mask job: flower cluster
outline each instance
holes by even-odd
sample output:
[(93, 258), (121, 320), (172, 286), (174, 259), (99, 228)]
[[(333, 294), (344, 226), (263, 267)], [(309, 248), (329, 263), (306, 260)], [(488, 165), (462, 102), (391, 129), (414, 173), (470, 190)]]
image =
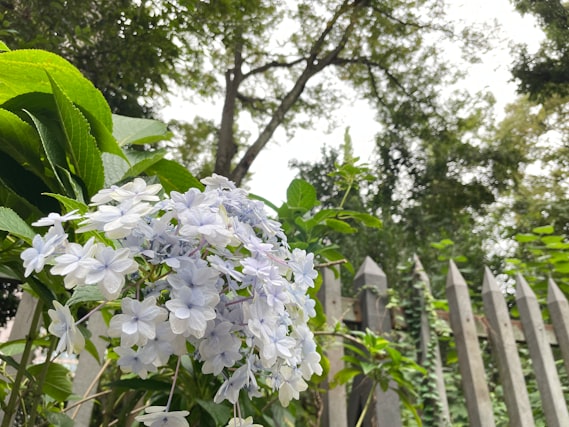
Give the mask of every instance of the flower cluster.
[[(314, 303), (307, 293), (317, 275), (313, 265), (313, 255), (298, 249), (290, 250), (279, 224), (266, 216), (263, 203), (249, 198), (245, 192), (223, 177), (215, 175), (202, 181), (205, 185), (204, 191), (193, 188), (184, 193), (173, 192), (168, 196), (160, 196), (162, 188), (156, 184), (150, 185), (140, 178), (121, 186), (103, 190), (93, 197), (91, 210), (83, 214), (72, 212), (63, 216), (52, 214), (33, 225), (50, 227), (44, 236), (36, 235), (31, 247), (22, 253), (26, 275), (41, 271), (49, 264), (51, 274), (62, 276), (67, 289), (97, 286), (106, 301), (120, 300), (122, 310), (110, 320), (109, 335), (120, 339), (120, 345), (113, 350), (119, 355), (118, 364), (126, 372), (133, 372), (144, 378), (168, 362), (170, 357), (189, 353), (202, 362), (202, 371), (207, 374), (222, 375), (225, 380), (215, 396), (216, 403), (226, 400), (235, 404), (241, 389), (253, 396), (259, 395), (259, 378), (279, 392), (279, 400), (285, 406), (307, 388), (306, 381), (314, 374), (321, 374), (320, 357), (307, 322), (315, 314)], [(55, 303), (55, 310), (49, 310), (54, 323), (49, 331), (61, 338), (59, 350), (79, 351), (84, 338), (74, 324), (67, 307)], [(88, 233), (82, 243), (70, 242), (63, 224), (69, 220), (79, 224), (76, 232)], [(157, 419), (163, 414), (150, 413), (143, 421)]]

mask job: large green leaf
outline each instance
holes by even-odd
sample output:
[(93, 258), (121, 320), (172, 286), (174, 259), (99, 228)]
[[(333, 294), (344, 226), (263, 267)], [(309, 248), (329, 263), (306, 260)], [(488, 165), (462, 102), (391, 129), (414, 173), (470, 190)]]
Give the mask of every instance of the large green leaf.
[(203, 186), (186, 168), (174, 161), (165, 159), (162, 159), (150, 166), (145, 172), (149, 175), (155, 175), (159, 178), (164, 190), (168, 193), (172, 191), (184, 192), (191, 188), (196, 188), (203, 189)]
[(45, 194), (56, 199), (65, 207), (67, 211), (71, 211), (76, 210), (80, 213), (84, 213), (88, 210), (88, 206), (84, 203), (74, 199), (61, 195), (53, 193), (47, 193)]
[(43, 177), (44, 171), (44, 167), (41, 161), (41, 154), (42, 150), (40, 140), (37, 133), (32, 126), (25, 122), (13, 113), (4, 109), (0, 108), (0, 149), (18, 163), (38, 176)]
[(113, 115), (113, 134), (120, 146), (138, 144), (151, 144), (162, 140), (169, 139), (172, 135), (165, 123), (155, 120), (150, 119), (134, 118), (118, 115)]
[(317, 206), (318, 202), (315, 188), (309, 183), (301, 179), (294, 179), (289, 186), (287, 190), (287, 203), (292, 210), (298, 208), (302, 210), (307, 211)]
[(36, 234), (32, 228), (15, 212), (11, 209), (6, 207), (0, 207), (0, 230), (6, 231), (16, 236), (21, 238), (30, 244)]
[(65, 148), (61, 143), (63, 136), (61, 133), (61, 129), (57, 123), (45, 117), (39, 117), (29, 112), (27, 112), (35, 126), (40, 138), (48, 162), (60, 186), (59, 192), (69, 195), (74, 195), (73, 188), (65, 176), (61, 174), (61, 169), (67, 169), (67, 162)]
[(58, 114), (66, 141), (69, 155), (72, 167), (77, 175), (82, 179), (90, 196), (94, 194), (103, 187), (105, 181), (104, 176), (104, 169), (100, 151), (97, 146), (95, 138), (91, 135), (89, 123), (85, 117), (78, 108), (74, 106), (72, 102), (63, 91), (57, 82), (49, 76), (57, 106)]
[(1, 53), (0, 58), (0, 105), (10, 99), (25, 93), (34, 92), (52, 93), (52, 86), (47, 76), (46, 72), (56, 81), (65, 82), (66, 93), (72, 102), (80, 106), (99, 119), (110, 131), (112, 127), (112, 118), (110, 108), (103, 96), (94, 86), (91, 82), (84, 77), (79, 70), (66, 60), (55, 54), (40, 50), (28, 50), (24, 49)]
[[(62, 365), (55, 363), (49, 363), (44, 381), (42, 391), (49, 396), (59, 402), (65, 402), (72, 393), (72, 384), (69, 370)], [(45, 363), (35, 365), (28, 366), (28, 372), (36, 378), (36, 381), (42, 374), (45, 367)]]

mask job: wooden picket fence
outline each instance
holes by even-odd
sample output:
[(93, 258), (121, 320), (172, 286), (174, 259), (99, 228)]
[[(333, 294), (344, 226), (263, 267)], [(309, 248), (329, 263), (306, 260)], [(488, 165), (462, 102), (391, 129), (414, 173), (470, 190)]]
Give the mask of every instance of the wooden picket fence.
[[(516, 342), (524, 343), (528, 348), (547, 425), (551, 427), (569, 426), (569, 415), (551, 346), (559, 347), (565, 370), (569, 373), (569, 303), (553, 280), (549, 281), (547, 304), (553, 325), (544, 324), (539, 304), (535, 294), (521, 275), (516, 276), (516, 302), (521, 321), (511, 320), (505, 298), (490, 270), (486, 269), (483, 280), (482, 293), (484, 315), (480, 316), (473, 313), (468, 287), (455, 264), (451, 260), (446, 283), (446, 297), (448, 301), (449, 312), (438, 313), (439, 319), (448, 322), (456, 345), (461, 383), (471, 427), (491, 427), (496, 425), (479, 340), (490, 339), (492, 358), (497, 366), (507, 408), (510, 426), (529, 427), (535, 424)], [(368, 256), (356, 274), (354, 288), (360, 290), (358, 299), (341, 297), (341, 284), (331, 271), (324, 272), (324, 282), (319, 296), (331, 325), (338, 321), (357, 323), (361, 329), (368, 328), (384, 336), (391, 336), (394, 316), (388, 306), (388, 286), (385, 274), (373, 260)], [(321, 423), (325, 427), (350, 427), (355, 425), (370, 390), (363, 380), (347, 394), (346, 387), (338, 386), (323, 395), (324, 409)], [(402, 427), (401, 406), (397, 393), (390, 389), (383, 391), (377, 386), (372, 407), (364, 422), (365, 427)], [(438, 394), (442, 409), (439, 426), (452, 426), (444, 380), (438, 339), (434, 347), (434, 361), (433, 366)], [(343, 345), (332, 345), (327, 352), (330, 362), (329, 380), (343, 367)], [(425, 356), (432, 336), (426, 312), (424, 309), (421, 321), (421, 341), (419, 354)], [(422, 282), (425, 292), (430, 292), (430, 283), (418, 258), (416, 258), (413, 275), (415, 281)]]
[[(503, 295), (490, 271), (485, 271), (482, 292), (485, 316), (478, 316), (473, 313), (467, 286), (456, 266), (451, 261), (446, 286), (449, 313), (439, 313), (440, 319), (449, 323), (456, 346), (462, 385), (471, 427), (490, 427), (495, 425), (479, 340), (489, 339), (502, 384), (511, 427), (535, 426), (516, 342), (523, 342), (528, 348), (537, 381), (547, 425), (553, 427), (569, 427), (569, 416), (551, 346), (557, 346), (560, 350), (565, 368), (569, 373), (569, 303), (555, 283), (550, 280), (547, 304), (553, 324), (544, 325), (538, 300), (522, 276), (516, 278), (516, 299), (521, 321), (512, 321)], [(319, 297), (331, 325), (340, 320), (358, 325), (362, 329), (368, 328), (388, 337), (394, 328), (392, 311), (388, 307), (386, 275), (369, 256), (359, 269), (354, 282), (355, 289), (360, 290), (358, 300), (341, 296), (341, 283), (331, 270), (323, 270), (323, 282)], [(354, 427), (372, 387), (360, 377), (348, 395), (346, 387), (336, 386), (322, 395), (323, 406), (322, 427)], [(397, 393), (390, 389), (384, 391), (377, 387), (372, 407), (363, 424), (368, 427), (402, 427), (401, 406)], [(86, 397), (96, 392), (102, 365), (86, 351), (79, 357), (72, 390), (75, 395)], [(24, 292), (9, 340), (25, 339), (36, 301)], [(452, 426), (447, 400), (438, 341), (434, 347), (434, 371), (439, 399), (442, 405), (441, 426)], [(88, 325), (99, 354), (104, 354), (106, 342), (99, 337), (106, 335), (106, 327), (101, 315), (92, 315)], [(344, 347), (339, 343), (328, 347), (327, 354), (330, 361), (330, 378), (343, 367)], [(69, 411), (77, 426), (88, 426), (94, 401), (89, 401)], [(421, 347), (418, 353), (425, 357), (432, 336), (426, 311), (421, 318)], [(414, 269), (414, 280), (422, 283), (426, 292), (430, 292), (429, 280), (417, 258)]]

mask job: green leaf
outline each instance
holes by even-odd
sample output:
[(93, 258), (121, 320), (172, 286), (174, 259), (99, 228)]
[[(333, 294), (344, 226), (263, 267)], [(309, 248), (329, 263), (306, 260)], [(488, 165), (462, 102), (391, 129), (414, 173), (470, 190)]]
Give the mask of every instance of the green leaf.
[(138, 118), (134, 118), (113, 114), (113, 134), (120, 146), (139, 144), (150, 144), (171, 138), (172, 134), (167, 128), (166, 124), (157, 120)]
[(51, 83), (55, 99), (57, 105), (58, 115), (61, 122), (68, 150), (68, 154), (74, 171), (83, 181), (90, 197), (103, 187), (105, 181), (104, 176), (104, 170), (100, 152), (97, 146), (95, 139), (90, 132), (90, 126), (88, 121), (78, 108), (74, 106), (72, 102), (62, 90), (57, 82), (48, 75)]
[(104, 297), (101, 292), (98, 286), (94, 285), (87, 285), (83, 286), (78, 286), (75, 288), (73, 293), (66, 303), (66, 305), (71, 306), (78, 303), (98, 301), (103, 301)]
[(68, 212), (75, 210), (82, 214), (88, 211), (88, 206), (84, 203), (80, 201), (58, 194), (50, 193), (43, 193), (59, 201), (60, 203), (65, 209)]
[(146, 174), (151, 176), (154, 175), (158, 177), (166, 193), (170, 193), (172, 191), (185, 192), (190, 188), (196, 188), (203, 190), (204, 186), (188, 171), (188, 169), (178, 163), (171, 160), (162, 159), (148, 167), (145, 171)]
[(0, 52), (9, 52), (10, 50), (8, 46), (2, 41), (0, 41)]
[(115, 138), (111, 130), (104, 125), (97, 116), (93, 116), (89, 111), (80, 107), (81, 111), (90, 124), (91, 132), (97, 142), (97, 145), (100, 151), (113, 154), (122, 158), (126, 161), (127, 157)]
[(346, 222), (332, 218), (329, 218), (325, 220), (325, 222), (328, 227), (333, 230), (341, 233), (348, 234), (356, 232), (357, 230)]
[[(56, 363), (48, 362), (47, 370), (42, 390), (47, 395), (59, 402), (65, 402), (72, 393), (72, 384), (70, 372), (67, 368), (60, 364)], [(45, 367), (45, 363), (28, 366), (27, 371), (35, 377), (37, 381)]]
[(548, 245), (561, 243), (564, 239), (564, 237), (562, 236), (555, 236), (549, 235), (547, 236), (541, 237), (541, 239), (540, 240), (549, 247), (550, 246)]
[(108, 129), (112, 129), (112, 120), (110, 108), (100, 91), (98, 91), (90, 81), (86, 79), (76, 67), (58, 55), (46, 51), (21, 49), (0, 54), (0, 105), (17, 96), (31, 92), (52, 93), (52, 86), (47, 76), (46, 72), (56, 81), (65, 82), (65, 92), (72, 102), (80, 106), (101, 121)]
[(520, 243), (525, 243), (534, 241), (539, 239), (539, 236), (538, 236), (534, 234), (518, 234), (515, 236), (515, 240)]
[(103, 152), (102, 155), (103, 166), (105, 171), (105, 187), (109, 187), (112, 185), (117, 183), (123, 179), (130, 167), (129, 163), (121, 157), (111, 153)]
[(551, 225), (547, 225), (545, 226), (537, 227), (532, 230), (533, 233), (538, 234), (550, 234), (554, 233), (554, 227)]
[(201, 407), (212, 417), (215, 422), (215, 425), (219, 426), (226, 425), (227, 421), (231, 418), (232, 412), (230, 408), (224, 405), (217, 404), (211, 401), (207, 401), (199, 399), (196, 399), (196, 401), (200, 407)]
[(48, 411), (45, 414), (48, 422), (52, 425), (60, 427), (71, 427), (75, 426), (75, 421), (65, 414), (66, 413)]
[(364, 212), (350, 211), (342, 211), (338, 214), (340, 219), (346, 219), (350, 218), (355, 220), (367, 227), (374, 228), (382, 228), (382, 221), (377, 217)]
[(60, 192), (69, 195), (73, 195), (74, 191), (68, 180), (60, 176), (62, 169), (67, 169), (67, 162), (65, 148), (61, 143), (63, 137), (61, 133), (61, 129), (56, 122), (49, 118), (39, 118), (30, 112), (25, 111), (32, 120), (38, 133), (48, 162), (60, 186)]
[(123, 181), (125, 179), (136, 177), (142, 174), (150, 167), (154, 164), (163, 159), (166, 154), (165, 150), (147, 151), (136, 151), (132, 150), (130, 151), (126, 151), (127, 158), (131, 166), (127, 171), (123, 177)]
[(336, 373), (333, 380), (333, 384), (341, 384), (339, 385), (345, 384), (351, 380), (358, 375), (362, 373), (363, 372), (359, 369), (347, 367), (342, 369)]
[[(25, 168), (29, 170), (41, 178), (44, 178), (44, 167), (41, 161), (42, 153), (42, 149), (40, 139), (35, 129), (12, 112), (0, 108), (0, 150), (5, 153)], [(0, 59), (1, 57), (5, 54), (0, 54)]]
[(36, 234), (32, 228), (15, 212), (11, 209), (6, 207), (0, 207), (0, 230), (6, 231), (22, 239), (30, 244)]
[(300, 209), (307, 211), (318, 205), (317, 197), (315, 188), (309, 183), (301, 179), (294, 179), (289, 186), (287, 190), (287, 203), (291, 209)]

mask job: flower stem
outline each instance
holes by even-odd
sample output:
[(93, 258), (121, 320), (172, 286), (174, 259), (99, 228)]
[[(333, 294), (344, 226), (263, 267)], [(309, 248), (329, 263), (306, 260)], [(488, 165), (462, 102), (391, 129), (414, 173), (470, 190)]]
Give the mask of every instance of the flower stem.
[(364, 421), (366, 415), (369, 409), (371, 403), (373, 399), (375, 390), (375, 383), (374, 383), (371, 388), (370, 392), (366, 400), (364, 407), (355, 427), (361, 427)]
[(178, 356), (177, 364), (176, 367), (174, 375), (172, 380), (172, 384), (170, 392), (165, 410), (165, 412), (168, 412), (172, 401), (176, 383), (179, 372), (179, 370), (181, 363), (181, 356)]
[(75, 322), (75, 325), (78, 325), (85, 321), (93, 314), (107, 304), (108, 301), (104, 301), (101, 303), (96, 307), (90, 311), (84, 316), (82, 318)]

